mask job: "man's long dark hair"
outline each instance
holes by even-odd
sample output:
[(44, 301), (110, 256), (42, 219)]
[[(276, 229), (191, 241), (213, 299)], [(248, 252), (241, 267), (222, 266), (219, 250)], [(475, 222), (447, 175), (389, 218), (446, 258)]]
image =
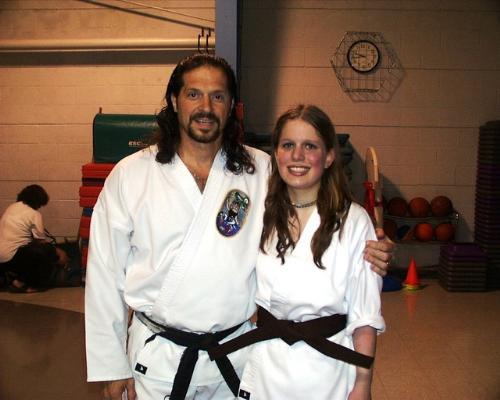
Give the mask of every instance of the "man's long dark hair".
[(289, 219), (297, 219), (296, 210), (291, 204), (287, 186), (279, 174), (276, 158), (276, 152), (284, 126), (287, 122), (300, 119), (311, 125), (318, 133), (325, 145), (327, 151), (333, 149), (335, 156), (334, 162), (323, 172), (317, 199), (317, 207), (320, 218), (320, 224), (313, 236), (311, 243), (311, 248), (314, 262), (318, 268), (324, 269), (321, 259), (324, 253), (331, 243), (333, 233), (339, 230), (341, 235), (343, 225), (352, 201), (352, 196), (343, 169), (340, 149), (333, 124), (328, 116), (318, 107), (311, 105), (299, 105), (287, 111), (279, 117), (272, 135), (272, 152), (271, 156), (272, 172), (268, 184), (268, 192), (265, 202), (264, 225), (260, 243), (260, 249), (265, 252), (266, 243), (276, 231), (277, 237), (276, 251), (283, 264), (288, 249), (296, 246), (289, 227)]
[[(178, 149), (180, 141), (180, 133), (177, 113), (174, 111), (171, 96), (177, 97), (184, 84), (183, 78), (185, 73), (204, 66), (217, 68), (224, 72), (227, 79), (228, 90), (233, 101), (237, 102), (237, 87), (235, 73), (225, 59), (209, 54), (196, 54), (185, 58), (179, 62), (172, 73), (166, 90), (165, 99), (166, 104), (156, 117), (158, 128), (153, 138), (153, 143), (157, 144), (159, 150), (155, 160), (163, 164), (172, 162)], [(226, 168), (237, 175), (243, 172), (253, 173), (255, 169), (251, 156), (243, 145), (243, 133), (239, 122), (236, 117), (234, 107), (232, 107), (222, 134), (222, 150), (226, 157)]]

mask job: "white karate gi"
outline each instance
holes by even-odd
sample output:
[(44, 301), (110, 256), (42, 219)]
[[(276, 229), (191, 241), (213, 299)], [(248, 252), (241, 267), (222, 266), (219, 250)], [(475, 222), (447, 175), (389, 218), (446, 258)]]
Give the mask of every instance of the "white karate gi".
[[(311, 215), (295, 248), (286, 255), (284, 266), (276, 255), (276, 236), (268, 247), (268, 254), (260, 253), (257, 262), (257, 303), (270, 312), (277, 318), (301, 322), (334, 314), (347, 314), (347, 328), (328, 339), (353, 350), (353, 331), (358, 327), (370, 325), (380, 332), (385, 329), (380, 307), (380, 294), (382, 279), (370, 269), (369, 264), (362, 259), (366, 240), (377, 240), (369, 217), (363, 208), (356, 204), (352, 204), (340, 242), (338, 230), (333, 236), (331, 245), (324, 254), (322, 260), (326, 269), (319, 269), (314, 263), (310, 246), (312, 237), (321, 222), (317, 210)], [(286, 399), (345, 400), (353, 387), (355, 378), (355, 366), (328, 357), (301, 341), (290, 346), (279, 338), (255, 344), (245, 367), (240, 388), (247, 393), (240, 392), (240, 398), (252, 400)]]
[[(116, 380), (131, 377), (136, 361), (148, 368), (145, 377), (166, 382), (173, 381), (184, 348), (160, 337), (144, 346), (144, 342), (152, 333), (135, 317), (130, 329), (128, 358), (125, 351), (127, 336), (127, 307), (142, 312), (159, 323), (190, 332), (211, 332), (227, 329), (248, 319), (255, 310), (255, 265), (262, 226), (263, 204), (267, 188), (269, 156), (262, 151), (248, 148), (255, 162), (255, 173), (236, 175), (225, 169), (225, 157), (220, 152), (216, 155), (204, 192), (200, 193), (198, 186), (185, 165), (177, 155), (170, 164), (160, 164), (154, 159), (158, 149), (154, 146), (122, 159), (115, 167), (106, 182), (92, 214), (87, 272), (85, 306), (88, 381)], [(228, 193), (235, 189), (249, 197), (248, 214), (236, 235), (226, 237), (217, 230), (216, 220)], [(192, 385), (212, 384), (222, 380), (219, 370), (204, 351), (200, 351), (199, 358), (191, 381)], [(245, 350), (230, 357), (235, 368), (241, 368), (246, 359)], [(250, 328), (247, 323), (226, 339), (237, 336)]]

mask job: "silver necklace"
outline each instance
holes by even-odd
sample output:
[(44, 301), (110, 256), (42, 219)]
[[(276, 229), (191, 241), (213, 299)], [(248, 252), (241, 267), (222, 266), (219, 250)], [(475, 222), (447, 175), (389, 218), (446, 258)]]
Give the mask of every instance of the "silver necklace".
[(291, 202), (291, 205), (296, 208), (307, 208), (312, 206), (316, 204), (317, 200), (314, 200), (309, 202), (303, 203), (297, 203)]

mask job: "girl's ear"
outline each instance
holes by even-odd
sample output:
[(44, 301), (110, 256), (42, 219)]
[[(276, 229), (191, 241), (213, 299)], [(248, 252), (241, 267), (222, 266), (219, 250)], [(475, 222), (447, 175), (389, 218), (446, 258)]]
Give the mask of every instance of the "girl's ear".
[(335, 153), (333, 149), (330, 149), (327, 154), (325, 161), (325, 165), (324, 168), (326, 169), (330, 167), (331, 166), (335, 159)]

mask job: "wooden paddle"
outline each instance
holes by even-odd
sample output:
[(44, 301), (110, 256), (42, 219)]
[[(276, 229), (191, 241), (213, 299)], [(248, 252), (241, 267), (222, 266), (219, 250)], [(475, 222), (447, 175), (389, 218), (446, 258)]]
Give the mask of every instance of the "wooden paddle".
[[(376, 228), (383, 228), (383, 215), (382, 192), (382, 180), (379, 173), (380, 169), (376, 152), (373, 147), (368, 147), (365, 158), (365, 167), (367, 178), (367, 194), (371, 197), (367, 200), (365, 197), (365, 207), (373, 219)], [(372, 189), (374, 192), (369, 193)]]

